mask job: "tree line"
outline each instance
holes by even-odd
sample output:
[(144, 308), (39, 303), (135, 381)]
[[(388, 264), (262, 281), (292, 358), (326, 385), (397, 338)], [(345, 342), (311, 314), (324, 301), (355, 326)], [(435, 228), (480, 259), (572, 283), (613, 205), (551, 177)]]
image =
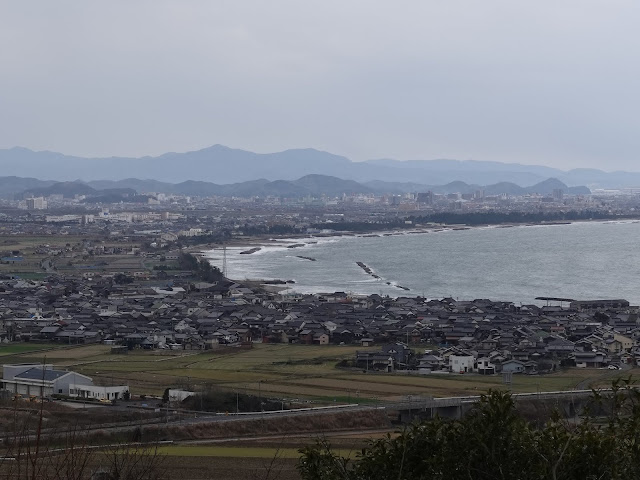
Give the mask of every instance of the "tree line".
[(504, 212), (491, 211), (483, 212), (471, 212), (461, 213), (447, 212), (435, 213), (423, 216), (410, 216), (406, 219), (418, 223), (427, 223), (460, 224), (471, 225), (469, 226), (492, 224), (557, 222), (568, 221), (601, 220), (620, 218), (631, 218), (628, 216), (622, 216), (602, 211), (588, 210), (578, 211), (572, 210), (564, 212), (520, 212), (516, 211)]
[(619, 215), (606, 212), (590, 210), (582, 211), (552, 212), (499, 212), (495, 211), (459, 213), (451, 212), (440, 212), (417, 216), (413, 215), (399, 219), (383, 220), (372, 222), (361, 221), (357, 222), (338, 222), (330, 224), (320, 223), (311, 225), (311, 227), (318, 229), (330, 228), (335, 231), (350, 231), (363, 233), (397, 229), (412, 229), (417, 224), (435, 223), (449, 225), (466, 225), (471, 226), (509, 224), (519, 224), (552, 222), (623, 219), (638, 218), (633, 215)]
[(193, 255), (188, 253), (180, 253), (178, 259), (178, 263), (181, 269), (192, 271), (195, 277), (206, 282), (215, 282), (223, 279), (224, 278), (221, 271), (217, 267), (213, 266), (206, 260), (201, 261)]
[(484, 396), (469, 414), (458, 420), (447, 420), (440, 418), (412, 425), (395, 437), (390, 436), (370, 443), (354, 460), (340, 456), (325, 442), (320, 441), (317, 445), (301, 449), (302, 456), (298, 467), (303, 480), (430, 480), (434, 479), (451, 480), (624, 480), (640, 478), (640, 393), (631, 386), (630, 380), (615, 381), (611, 393), (605, 394), (595, 392), (582, 419), (571, 422), (563, 419), (556, 411), (542, 427), (529, 422), (517, 411), (514, 400), (508, 392), (494, 391)]

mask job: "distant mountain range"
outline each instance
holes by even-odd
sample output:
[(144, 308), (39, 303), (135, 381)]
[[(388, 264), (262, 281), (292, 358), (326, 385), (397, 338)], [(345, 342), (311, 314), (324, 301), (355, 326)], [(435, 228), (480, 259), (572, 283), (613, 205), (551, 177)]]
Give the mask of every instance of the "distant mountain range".
[[(46, 196), (57, 194), (69, 198), (79, 195), (85, 195), (90, 202), (146, 201), (149, 194), (157, 193), (176, 194), (194, 196), (232, 196), (245, 197), (258, 196), (297, 197), (326, 195), (332, 197), (348, 194), (396, 194), (431, 191), (442, 194), (455, 193), (472, 193), (482, 189), (486, 195), (502, 194), (519, 195), (531, 193), (547, 195), (557, 188), (569, 194), (587, 194), (591, 191), (586, 187), (569, 187), (558, 180), (551, 178), (528, 187), (523, 187), (507, 182), (484, 186), (457, 181), (444, 185), (434, 186), (411, 183), (400, 183), (377, 181), (362, 183), (330, 176), (313, 174), (304, 176), (296, 180), (279, 180), (271, 181), (264, 179), (221, 185), (209, 182), (191, 180), (175, 184), (153, 180), (126, 179), (117, 181), (105, 180), (86, 182), (65, 182), (43, 181), (31, 178), (7, 177), (0, 177), (0, 195), (6, 197), (23, 198), (29, 196)], [(16, 185), (24, 189), (16, 193)]]
[[(264, 183), (278, 181), (294, 181), (312, 174), (330, 176), (365, 184), (376, 181), (394, 182), (400, 184), (412, 183), (420, 185), (445, 185), (457, 180), (472, 185), (486, 185), (507, 182), (522, 186), (533, 185), (550, 178), (555, 178), (569, 186), (587, 185), (591, 188), (613, 188), (640, 186), (640, 172), (608, 172), (592, 169), (578, 169), (566, 171), (543, 166), (512, 164), (485, 161), (431, 160), (400, 161), (388, 159), (353, 162), (344, 157), (312, 149), (289, 150), (276, 153), (262, 154), (215, 145), (205, 149), (183, 153), (168, 153), (155, 157), (127, 158), (122, 157), (100, 158), (81, 158), (48, 151), (37, 152), (24, 148), (0, 149), (0, 163), (4, 175), (46, 178), (56, 181), (80, 179), (86, 182), (101, 180), (122, 180), (128, 178), (153, 179), (160, 182), (185, 182), (196, 178), (204, 182), (226, 185), (265, 179)], [(29, 178), (22, 178), (22, 182), (30, 182)], [(15, 184), (16, 193), (20, 191)]]

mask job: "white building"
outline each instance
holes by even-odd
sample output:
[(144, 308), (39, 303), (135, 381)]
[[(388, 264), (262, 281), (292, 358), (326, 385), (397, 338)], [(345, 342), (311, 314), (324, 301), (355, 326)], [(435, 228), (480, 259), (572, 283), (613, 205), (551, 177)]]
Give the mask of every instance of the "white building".
[(93, 385), (93, 380), (89, 377), (75, 372), (55, 369), (51, 364), (15, 364), (13, 365), (3, 365), (3, 377), (0, 384), (2, 389), (7, 390), (12, 393), (26, 396), (47, 397), (57, 394), (73, 397), (99, 400), (103, 399), (112, 400), (122, 398), (129, 389), (127, 386), (102, 387)]
[(69, 396), (71, 397), (83, 399), (106, 400), (112, 401), (124, 398), (129, 390), (128, 386), (110, 386), (110, 387), (90, 385), (74, 384), (69, 384)]
[(465, 373), (474, 371), (475, 358), (470, 355), (449, 355), (449, 370), (454, 373)]
[(80, 222), (83, 216), (79, 215), (67, 214), (65, 215), (47, 215), (44, 220), (49, 223), (53, 223), (74, 222)]
[(204, 230), (200, 228), (189, 228), (191, 229), (179, 231), (178, 234), (179, 237), (193, 237), (197, 236), (204, 235)]
[(195, 392), (191, 391), (187, 391), (178, 389), (169, 389), (168, 396), (169, 394), (169, 401), (172, 402), (181, 402), (187, 398), (195, 395)]
[(489, 358), (485, 357), (477, 359), (476, 371), (481, 374), (487, 375), (494, 374), (496, 370), (495, 365), (491, 362)]
[(42, 210), (47, 209), (47, 201), (42, 197), (33, 197), (31, 198), (27, 198), (26, 201), (26, 206), (28, 210)]

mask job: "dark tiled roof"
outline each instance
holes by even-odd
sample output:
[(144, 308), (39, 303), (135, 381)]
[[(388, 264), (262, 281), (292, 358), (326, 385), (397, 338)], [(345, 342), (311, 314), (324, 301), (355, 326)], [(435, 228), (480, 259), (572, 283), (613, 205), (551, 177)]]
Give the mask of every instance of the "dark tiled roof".
[(15, 378), (23, 379), (38, 380), (52, 381), (70, 372), (59, 370), (44, 370), (41, 368), (35, 367), (15, 376)]

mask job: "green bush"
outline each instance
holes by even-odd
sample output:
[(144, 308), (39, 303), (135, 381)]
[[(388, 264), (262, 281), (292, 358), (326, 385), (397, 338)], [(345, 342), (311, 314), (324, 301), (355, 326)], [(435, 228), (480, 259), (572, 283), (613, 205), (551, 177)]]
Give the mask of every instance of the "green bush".
[[(446, 420), (439, 418), (412, 425), (394, 438), (390, 436), (370, 443), (353, 461), (336, 455), (326, 442), (302, 449), (298, 468), (303, 480), (386, 480), (390, 479), (413, 480), (439, 479), (454, 480), (539, 480), (543, 479), (584, 480), (616, 480), (640, 478), (640, 393), (627, 380), (614, 382), (611, 393), (603, 394), (594, 391), (586, 416), (577, 422), (569, 422), (555, 415), (540, 429), (527, 422), (516, 410), (513, 398), (506, 392), (488, 392), (468, 415), (459, 420)], [(605, 416), (598, 418), (588, 413), (596, 411)]]

